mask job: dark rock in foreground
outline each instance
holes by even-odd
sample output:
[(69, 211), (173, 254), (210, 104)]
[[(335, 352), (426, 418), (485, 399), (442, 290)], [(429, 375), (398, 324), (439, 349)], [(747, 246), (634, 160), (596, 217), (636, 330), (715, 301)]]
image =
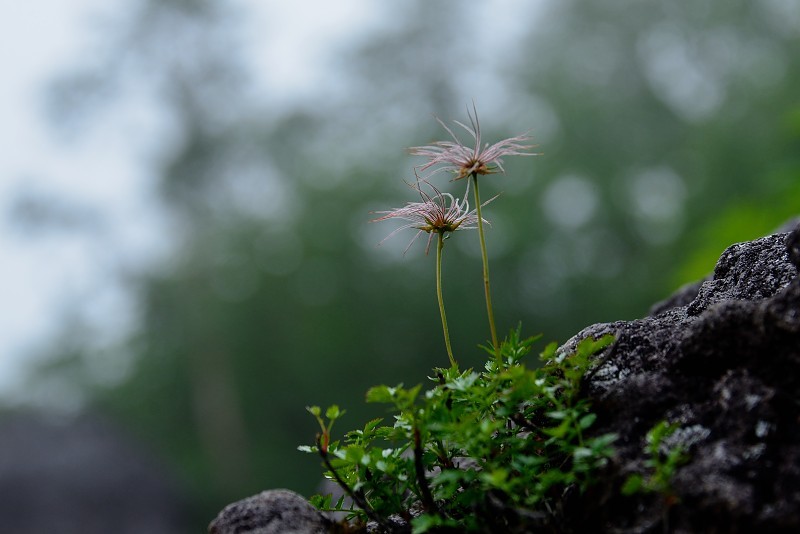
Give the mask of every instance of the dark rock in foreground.
[(209, 526), (209, 534), (324, 534), (330, 530), (331, 522), (301, 496), (288, 490), (269, 490), (231, 504), (224, 508)]
[[(722, 255), (711, 278), (654, 307), (653, 315), (639, 320), (593, 325), (568, 342), (567, 348), (584, 337), (615, 333), (618, 341), (588, 381), (587, 392), (599, 417), (595, 431), (618, 433), (616, 470), (585, 498), (571, 505), (576, 530), (604, 524), (607, 531), (753, 532), (800, 531), (800, 318), (800, 227), (791, 233), (782, 233), (729, 247)], [(619, 487), (630, 473), (643, 471), (645, 433), (663, 419), (681, 426), (671, 440), (688, 447), (689, 461), (679, 469), (672, 482), (673, 498), (658, 494), (635, 497), (620, 496)]]

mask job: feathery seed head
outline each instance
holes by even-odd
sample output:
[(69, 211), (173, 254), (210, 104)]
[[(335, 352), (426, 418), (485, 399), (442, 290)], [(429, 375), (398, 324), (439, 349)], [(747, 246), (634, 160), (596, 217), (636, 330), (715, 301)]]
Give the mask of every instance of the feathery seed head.
[[(422, 233), (427, 233), (429, 236), (425, 251), (428, 253), (432, 239), (435, 234), (440, 234), (445, 238), (457, 230), (476, 228), (477, 218), (476, 210), (470, 210), (466, 197), (468, 193), (469, 184), (463, 200), (459, 200), (448, 193), (443, 193), (427, 181), (418, 179), (415, 184), (407, 184), (421, 196), (421, 202), (409, 202), (403, 207), (385, 211), (373, 212), (382, 216), (374, 219), (369, 222), (377, 222), (392, 219), (401, 219), (409, 222), (396, 229), (387, 236), (381, 243), (398, 232), (409, 228), (418, 229), (417, 233), (406, 248), (405, 253)], [(423, 188), (423, 183), (430, 189), (431, 193), (426, 192)], [(497, 197), (493, 197), (482, 205), (488, 204)]]
[(453, 122), (467, 131), (475, 141), (474, 146), (467, 147), (444, 122), (437, 118), (438, 122), (447, 130), (453, 140), (436, 142), (431, 145), (410, 148), (410, 154), (428, 158), (428, 162), (418, 168), (423, 171), (442, 163), (442, 166), (432, 172), (428, 176), (440, 171), (448, 171), (456, 174), (455, 181), (473, 175), (481, 175), (504, 172), (502, 158), (511, 155), (531, 156), (537, 154), (526, 152), (534, 146), (523, 144), (532, 139), (526, 133), (502, 140), (490, 146), (488, 143), (481, 145), (481, 130), (474, 102), (472, 112), (467, 108), (470, 126), (458, 121)]

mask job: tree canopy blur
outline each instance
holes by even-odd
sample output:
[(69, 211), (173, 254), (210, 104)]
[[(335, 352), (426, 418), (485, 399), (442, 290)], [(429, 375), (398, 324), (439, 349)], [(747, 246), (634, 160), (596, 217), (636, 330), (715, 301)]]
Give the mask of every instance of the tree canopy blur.
[[(705, 275), (725, 245), (767, 233), (798, 211), (800, 192), (800, 12), (794, 3), (777, 0), (692, 2), (556, 1), (521, 12), (523, 31), (503, 49), (504, 28), (484, 24), (458, 2), (407, 2), (392, 8), (393, 25), (355, 38), (330, 67), (330, 79), (314, 96), (287, 107), (257, 98), (250, 82), (255, 74), (242, 51), (239, 30), (247, 18), (220, 0), (130, 0), (134, 7), (106, 35), (105, 53), (57, 82), (53, 92), (54, 120), (72, 127), (89, 121), (107, 101), (131, 91), (151, 94), (165, 118), (164, 142), (152, 143), (148, 161), (157, 180), (155, 208), (166, 214), (172, 254), (156, 267), (124, 273), (139, 305), (138, 328), (105, 357), (129, 360), (130, 370), (112, 388), (92, 379), (92, 340), (70, 331), (54, 343), (55, 360), (42, 368), (37, 379), (74, 381), (89, 391), (90, 407), (113, 413), (162, 450), (180, 470), (197, 506), (199, 526), (229, 501), (269, 487), (287, 487), (310, 494), (320, 479), (319, 466), (294, 448), (313, 440), (314, 422), (303, 410), (304, 405), (340, 403), (354, 426), (381, 413), (363, 405), (363, 394), (371, 384), (421, 383), (432, 366), (446, 365), (434, 292), (433, 261), (418, 244), (403, 256), (409, 233), (375, 246), (393, 228), (369, 223), (370, 211), (399, 206), (414, 198), (402, 181), (412, 179), (415, 161), (403, 149), (445, 137), (434, 118), (466, 120), (466, 106), (475, 100), (487, 142), (530, 130), (541, 156), (507, 161), (506, 174), (486, 178), (483, 195), (503, 194), (485, 210), (492, 226), (487, 235), (499, 329), (505, 332), (521, 319), (524, 332), (562, 341), (589, 323), (637, 317), (679, 285)], [(464, 367), (479, 365), (487, 338), (476, 236), (465, 232), (453, 237), (444, 266), (444, 287), (454, 351)], [(460, 197), (460, 183), (437, 182)]]

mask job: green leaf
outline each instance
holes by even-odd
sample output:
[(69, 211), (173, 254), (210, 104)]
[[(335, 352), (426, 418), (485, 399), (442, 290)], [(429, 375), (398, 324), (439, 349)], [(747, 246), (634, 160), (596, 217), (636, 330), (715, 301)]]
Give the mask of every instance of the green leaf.
[(594, 452), (590, 449), (586, 447), (576, 447), (573, 452), (573, 456), (576, 461), (582, 461), (586, 459), (594, 456)]
[(595, 421), (597, 417), (595, 414), (591, 413), (580, 418), (579, 423), (579, 427), (583, 430), (588, 429)]
[(373, 433), (378, 426), (383, 422), (383, 418), (377, 418), (368, 422), (365, 426), (363, 432), (366, 435)]
[(366, 451), (363, 447), (357, 446), (349, 446), (344, 449), (344, 459), (351, 462), (356, 464), (370, 465), (370, 458)]
[(317, 494), (312, 496), (308, 499), (311, 504), (318, 509), (323, 510), (328, 510), (330, 507), (330, 503), (332, 499), (332, 494), (329, 493), (325, 495)]
[(457, 528), (460, 526), (458, 522), (448, 518), (444, 518), (438, 515), (430, 514), (423, 514), (413, 519), (411, 523), (412, 529), (412, 534), (422, 534), (438, 527), (444, 527)]
[(558, 440), (562, 439), (567, 433), (570, 429), (570, 421), (566, 420), (557, 426), (544, 429), (544, 432), (548, 435)]
[(655, 425), (646, 435), (646, 439), (647, 443), (657, 448), (665, 438), (677, 431), (678, 425), (669, 424), (666, 420), (662, 420)]
[(345, 413), (341, 411), (338, 405), (333, 405), (328, 407), (325, 414), (328, 419), (332, 421), (335, 420)]
[(395, 394), (398, 389), (402, 388), (402, 383), (396, 387), (392, 388), (385, 385), (374, 386), (367, 391), (366, 396), (366, 402), (371, 403), (393, 403)]
[(618, 437), (618, 435), (614, 433), (609, 433), (589, 439), (587, 444), (596, 454), (609, 455), (614, 451), (610, 446)]
[(473, 372), (468, 372), (463, 375), (458, 377), (451, 381), (447, 381), (446, 387), (453, 390), (462, 392), (466, 392), (470, 390), (474, 385), (476, 381), (479, 377), (479, 375)]
[(333, 509), (338, 510), (342, 510), (345, 497), (345, 495), (344, 494), (339, 497), (339, 498), (333, 507)]
[(434, 477), (431, 482), (431, 486), (436, 490), (437, 497), (441, 499), (449, 499), (455, 495), (477, 478), (478, 473), (473, 470), (448, 469), (443, 471)]
[(493, 487), (501, 489), (505, 489), (507, 485), (506, 483), (509, 474), (507, 470), (502, 468), (498, 468), (488, 472), (482, 472), (480, 476), (481, 480)]
[(556, 342), (550, 342), (545, 348), (540, 355), (540, 359), (545, 362), (555, 359), (557, 350), (560, 345)]
[(629, 476), (623, 485), (621, 489), (621, 494), (628, 496), (638, 492), (642, 491), (643, 487), (643, 477), (638, 474), (634, 474)]

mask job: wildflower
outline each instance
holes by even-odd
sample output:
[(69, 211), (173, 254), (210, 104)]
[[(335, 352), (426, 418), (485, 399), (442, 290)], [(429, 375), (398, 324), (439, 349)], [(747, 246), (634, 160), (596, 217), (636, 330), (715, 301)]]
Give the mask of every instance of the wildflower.
[[(411, 188), (418, 192), (421, 198), (422, 202), (409, 202), (403, 207), (385, 211), (379, 211), (374, 213), (384, 215), (370, 221), (377, 222), (392, 219), (401, 219), (409, 222), (391, 232), (381, 243), (385, 241), (400, 231), (410, 228), (418, 229), (417, 233), (406, 248), (404, 253), (410, 248), (420, 235), (424, 233), (429, 234), (428, 240), (425, 251), (428, 254), (433, 236), (439, 233), (444, 239), (457, 230), (477, 228), (478, 217), (475, 209), (470, 210), (466, 195), (468, 194), (469, 184), (463, 201), (448, 193), (444, 193), (426, 181), (419, 180), (414, 184), (408, 184)], [(423, 183), (433, 191), (431, 195), (421, 188)], [(492, 201), (495, 197), (484, 203), (485, 205)]]
[(440, 141), (427, 146), (415, 147), (410, 149), (411, 154), (426, 157), (430, 160), (419, 168), (423, 171), (439, 164), (445, 164), (431, 174), (444, 170), (455, 173), (457, 180), (473, 175), (483, 175), (496, 173), (498, 169), (505, 172), (502, 166), (502, 157), (513, 155), (531, 156), (536, 154), (524, 151), (531, 149), (533, 145), (522, 144), (532, 139), (527, 135), (523, 134), (502, 140), (490, 146), (487, 142), (482, 148), (481, 143), (481, 131), (476, 109), (474, 103), (472, 112), (467, 111), (471, 127), (458, 121), (453, 122), (463, 128), (471, 135), (475, 142), (474, 147), (467, 147), (447, 125), (437, 118), (438, 122), (444, 127), (453, 139), (453, 141)]
[(474, 147), (470, 148), (463, 144), (456, 134), (443, 121), (436, 119), (447, 131), (454, 141), (442, 141), (426, 146), (410, 148), (411, 154), (427, 157), (429, 161), (420, 167), (422, 171), (441, 164), (442, 166), (431, 172), (428, 177), (442, 170), (453, 172), (456, 176), (454, 180), (471, 177), (474, 184), (474, 193), (476, 208), (475, 216), (479, 236), (483, 268), (483, 278), (486, 303), (492, 342), (495, 352), (499, 354), (499, 345), (496, 330), (491, 296), (488, 259), (485, 242), (481, 209), (482, 205), (480, 198), (478, 176), (495, 173), (498, 169), (503, 173), (502, 158), (509, 155), (536, 155), (527, 151), (534, 146), (523, 144), (531, 139), (524, 134), (502, 140), (492, 145), (481, 145), (481, 132), (476, 108), (474, 102), (472, 112), (467, 108), (470, 126), (458, 121), (453, 121), (459, 126), (466, 130), (473, 138), (475, 142)]
[[(457, 368), (451, 345), (442, 291), (442, 253), (445, 239), (452, 233), (461, 229), (477, 228), (476, 223), (487, 222), (481, 220), (478, 214), (478, 208), (470, 210), (466, 197), (469, 192), (469, 181), (467, 185), (464, 200), (460, 201), (448, 193), (443, 193), (428, 182), (418, 178), (416, 184), (409, 184), (421, 197), (422, 202), (410, 202), (404, 207), (375, 213), (384, 215), (371, 221), (376, 222), (396, 218), (409, 222), (390, 233), (381, 243), (401, 230), (412, 228), (419, 230), (404, 251), (408, 250), (417, 238), (425, 232), (429, 235), (425, 253), (428, 254), (433, 237), (437, 235), (436, 260), (436, 290), (446, 350), (452, 367)], [(423, 183), (429, 187), (432, 193), (428, 193), (421, 188)], [(491, 202), (495, 197), (483, 204)]]

